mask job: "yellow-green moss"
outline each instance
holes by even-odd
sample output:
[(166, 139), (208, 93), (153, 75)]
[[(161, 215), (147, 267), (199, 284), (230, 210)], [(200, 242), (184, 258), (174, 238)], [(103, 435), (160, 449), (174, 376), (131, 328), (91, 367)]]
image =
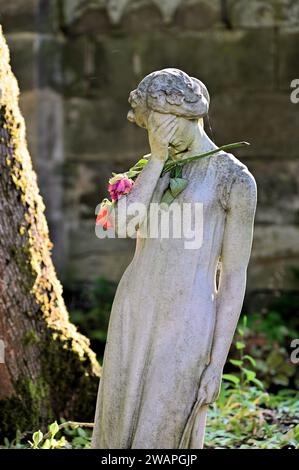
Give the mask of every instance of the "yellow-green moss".
[[(25, 124), (18, 105), (19, 91), (16, 80), (12, 73), (9, 62), (9, 52), (0, 26), (0, 69), (1, 101), (2, 105), (0, 111), (2, 127), (7, 129), (10, 142), (5, 142), (12, 151), (13, 156), (10, 160), (10, 175), (15, 186), (22, 194), (21, 202), (24, 207), (24, 219), (20, 228), (20, 235), (25, 238), (23, 248), (26, 260), (30, 260), (30, 265), (34, 281), (31, 290), (39, 306), (45, 320), (50, 328), (59, 333), (61, 339), (72, 337), (72, 350), (80, 355), (89, 354), (95, 372), (100, 370), (94, 355), (89, 348), (89, 341), (77, 332), (75, 326), (70, 323), (62, 295), (62, 287), (57, 278), (51, 257), (52, 244), (49, 239), (48, 227), (44, 214), (44, 204), (40, 195), (36, 179), (36, 175), (33, 170), (30, 156), (28, 152), (25, 134)], [(24, 265), (24, 256), (20, 256), (20, 265)]]
[[(14, 438), (17, 430), (24, 432), (40, 427), (42, 411), (44, 403), (43, 402), (49, 394), (49, 389), (43, 378), (37, 378), (37, 380), (33, 381), (25, 379), (21, 380), (16, 383), (16, 394), (5, 400), (0, 401), (0, 414), (1, 418), (0, 425), (0, 442), (2, 442), (5, 437)], [(52, 419), (53, 415), (49, 407), (49, 423)]]
[(23, 337), (23, 342), (25, 345), (29, 345), (36, 344), (40, 342), (40, 339), (36, 332), (34, 330), (30, 330), (26, 332)]
[[(73, 419), (80, 419), (79, 412), (90, 409), (90, 398), (93, 404), (96, 393), (100, 368), (95, 355), (89, 347), (89, 340), (80, 334), (74, 325), (70, 323), (62, 295), (62, 287), (57, 278), (51, 257), (52, 244), (49, 239), (48, 227), (44, 214), (44, 205), (38, 189), (36, 177), (28, 151), (25, 135), (25, 124), (19, 109), (19, 92), (17, 83), (9, 64), (9, 52), (0, 26), (0, 83), (1, 91), (0, 126), (7, 132), (3, 132), (2, 147), (8, 151), (4, 156), (10, 180), (18, 195), (21, 218), (17, 234), (20, 239), (10, 254), (13, 258), (19, 270), (24, 276), (24, 284), (21, 288), (26, 291), (26, 296), (32, 296), (34, 309), (23, 313), (40, 321), (42, 334), (32, 331), (26, 332), (23, 339), (25, 345), (37, 345), (41, 352), (41, 365), (40, 378), (33, 382), (22, 376), (15, 385), (16, 394), (0, 403), (0, 426), (2, 432), (18, 428), (23, 430), (34, 427), (38, 421), (52, 420), (52, 414), (66, 414), (71, 410)], [(50, 416), (41, 416), (41, 409), (45, 409), (45, 403)]]

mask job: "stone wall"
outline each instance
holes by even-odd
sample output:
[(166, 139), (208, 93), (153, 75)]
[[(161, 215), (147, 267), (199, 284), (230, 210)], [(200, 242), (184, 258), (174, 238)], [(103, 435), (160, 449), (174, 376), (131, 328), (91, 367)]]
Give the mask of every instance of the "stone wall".
[(144, 75), (156, 69), (167, 67), (178, 67), (206, 82), (212, 98), (210, 116), (213, 137), (218, 145), (239, 140), (248, 140), (252, 147), (235, 153), (256, 176), (259, 194), (253, 253), (250, 265), (248, 288), (252, 291), (257, 289), (296, 288), (293, 270), (299, 267), (299, 106), (290, 101), (290, 81), (299, 77), (299, 0), (88, 0), (0, 0), (0, 19), (10, 47), (12, 64), (21, 88), (21, 105), (26, 119), (29, 144), (39, 176), (40, 186), (45, 199), (52, 238), (55, 244), (55, 262), (65, 282), (91, 280), (98, 276), (117, 281), (132, 256), (134, 245), (132, 240), (98, 240), (94, 233), (94, 208), (106, 194), (106, 182), (112, 171), (123, 171), (141, 155), (148, 152), (146, 133), (126, 121), (128, 93)]

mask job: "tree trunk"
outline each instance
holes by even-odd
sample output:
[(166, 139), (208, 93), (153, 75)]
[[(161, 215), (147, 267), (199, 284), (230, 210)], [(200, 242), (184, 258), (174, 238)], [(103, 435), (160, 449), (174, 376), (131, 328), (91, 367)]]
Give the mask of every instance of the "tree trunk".
[(61, 285), (57, 279), (51, 258), (51, 245), (42, 201), (26, 144), (24, 123), (18, 105), (18, 86), (9, 64), (9, 51), (0, 28), (0, 429), (1, 437), (13, 435), (18, 428), (23, 431), (44, 427), (46, 423), (62, 416), (76, 420), (92, 420), (99, 375), (99, 366), (86, 338), (77, 332), (75, 326), (70, 323), (63, 299)]

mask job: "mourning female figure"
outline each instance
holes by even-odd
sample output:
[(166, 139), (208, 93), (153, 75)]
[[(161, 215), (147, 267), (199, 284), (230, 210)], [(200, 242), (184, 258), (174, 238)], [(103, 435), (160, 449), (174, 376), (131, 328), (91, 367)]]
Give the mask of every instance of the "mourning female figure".
[(133, 219), (136, 232), (136, 248), (135, 253), (118, 286), (112, 309), (98, 395), (92, 447), (106, 449), (127, 448), (156, 449), (201, 448), (203, 444), (207, 406), (217, 399), (221, 382), (222, 373), (240, 313), (245, 292), (247, 267), (250, 256), (256, 200), (256, 183), (248, 168), (231, 154), (222, 151), (182, 166), (182, 176), (189, 184), (162, 212), (171, 213), (176, 229), (180, 225), (171, 209), (174, 204), (187, 210), (201, 207), (201, 220), (190, 210), (191, 222), (200, 232), (199, 243), (187, 245), (185, 236), (173, 236), (174, 228), (169, 230), (169, 235), (150, 236), (144, 225), (153, 204), (159, 205), (169, 183), (169, 172), (161, 176), (166, 159), (179, 160), (218, 148), (205, 133), (203, 119), (209, 109), (209, 95), (204, 83), (177, 69), (165, 69), (147, 75), (130, 95), (131, 108), (127, 118), (147, 130), (151, 152), (148, 163), (138, 177), (131, 192), (119, 199), (128, 206), (138, 203), (146, 209), (143, 213), (122, 217), (123, 225), (128, 226)]

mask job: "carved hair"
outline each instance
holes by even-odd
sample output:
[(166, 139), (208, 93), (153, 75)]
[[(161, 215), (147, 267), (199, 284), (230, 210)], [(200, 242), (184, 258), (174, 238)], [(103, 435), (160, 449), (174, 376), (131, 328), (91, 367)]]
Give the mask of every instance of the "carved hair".
[(167, 68), (162, 70), (153, 72), (145, 77), (139, 84), (137, 88), (130, 93), (129, 102), (133, 108), (139, 106), (155, 111), (166, 114), (172, 114), (190, 119), (200, 119), (208, 113), (210, 98), (206, 86), (199, 80), (189, 76), (184, 72), (178, 69), (172, 68)]

